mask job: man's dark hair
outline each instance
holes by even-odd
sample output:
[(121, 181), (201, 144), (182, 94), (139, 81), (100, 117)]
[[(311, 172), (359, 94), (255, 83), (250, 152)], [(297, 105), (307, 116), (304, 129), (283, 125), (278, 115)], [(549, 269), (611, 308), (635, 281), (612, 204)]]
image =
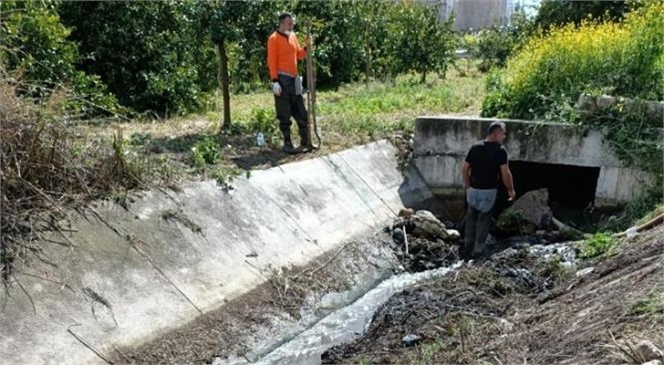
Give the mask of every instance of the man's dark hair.
[(292, 14), (288, 12), (285, 12), (279, 15), (279, 24), (281, 24), (285, 19), (289, 18), (293, 18), (293, 16)]
[(499, 129), (506, 130), (506, 126), (505, 123), (496, 121), (491, 123), (488, 129), (488, 135), (490, 135), (494, 132)]

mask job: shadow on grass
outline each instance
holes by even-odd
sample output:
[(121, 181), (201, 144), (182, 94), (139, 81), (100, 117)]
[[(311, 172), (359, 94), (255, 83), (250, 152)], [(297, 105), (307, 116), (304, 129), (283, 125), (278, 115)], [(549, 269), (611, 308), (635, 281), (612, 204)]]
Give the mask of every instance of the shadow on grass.
[(277, 166), (291, 160), (291, 156), (283, 152), (277, 148), (268, 146), (264, 147), (260, 147), (256, 146), (255, 137), (252, 135), (245, 134), (243, 135), (225, 135), (220, 138), (220, 142), (221, 146), (230, 145), (234, 147), (234, 155), (229, 159), (243, 170), (263, 169)]
[(151, 153), (188, 153), (197, 142), (202, 139), (204, 135), (196, 133), (197, 134), (189, 134), (172, 138), (163, 137), (153, 138), (150, 134), (137, 136), (137, 134), (132, 135), (130, 140), (133, 145), (140, 146), (146, 146)]
[[(253, 134), (245, 133), (233, 133), (214, 136), (219, 140), (221, 159), (232, 162), (239, 168), (243, 170), (263, 169), (277, 166), (281, 164), (293, 161), (304, 155), (289, 155), (281, 151), (280, 148), (272, 146), (258, 147)], [(183, 155), (188, 154), (198, 141), (202, 140), (207, 135), (204, 133), (196, 133), (188, 134), (171, 138), (167, 137), (163, 137), (153, 138), (151, 134), (134, 133), (130, 138), (130, 142), (133, 146), (144, 147), (151, 153), (158, 154), (166, 153)]]

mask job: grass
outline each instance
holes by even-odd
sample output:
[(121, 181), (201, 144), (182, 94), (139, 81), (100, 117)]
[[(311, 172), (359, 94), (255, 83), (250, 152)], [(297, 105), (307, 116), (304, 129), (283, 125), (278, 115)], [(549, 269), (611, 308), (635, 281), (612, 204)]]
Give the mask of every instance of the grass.
[[(415, 118), (420, 115), (460, 114), (465, 115), (478, 115), (484, 94), (484, 76), (473, 67), (463, 70), (451, 70), (446, 77), (431, 75), (426, 83), (419, 83), (418, 75), (403, 75), (388, 83), (374, 82), (349, 84), (334, 90), (322, 90), (317, 93), (317, 117), (324, 148), (320, 153), (329, 153), (376, 140), (390, 137), (396, 133), (412, 133)], [(231, 114), (233, 125), (231, 132), (221, 138), (217, 156), (214, 150), (206, 159), (200, 152), (200, 145), (207, 145), (205, 136), (214, 135), (218, 132), (222, 113), (219, 97), (216, 111), (204, 114), (166, 120), (140, 120), (93, 126), (83, 126), (79, 129), (81, 135), (109, 138), (118, 127), (123, 131), (129, 147), (143, 154), (166, 156), (172, 161), (178, 161), (187, 174), (211, 178), (214, 170), (238, 168), (245, 170), (268, 167), (292, 160), (294, 157), (283, 155), (279, 150), (282, 141), (274, 115), (274, 99), (267, 87), (265, 92), (235, 95), (231, 96)], [(266, 147), (257, 147), (255, 134), (260, 131), (265, 135)], [(293, 136), (297, 135), (294, 124)]]
[(664, 203), (660, 203), (651, 211), (640, 219), (635, 222), (635, 225), (641, 225), (646, 223), (658, 216), (664, 213)]
[(437, 339), (430, 342), (426, 342), (417, 347), (417, 349), (412, 352), (408, 358), (407, 363), (417, 365), (426, 365), (431, 364), (440, 363), (440, 354), (446, 350), (444, 343), (441, 339)]
[(643, 299), (638, 300), (635, 304), (631, 306), (627, 312), (627, 315), (637, 316), (644, 315), (650, 315), (660, 313), (664, 313), (664, 287), (655, 290)]
[(595, 234), (590, 238), (582, 242), (580, 246), (581, 252), (579, 257), (583, 259), (587, 259), (599, 256), (604, 254), (608, 252), (615, 243), (616, 241), (613, 236), (609, 234), (600, 232)]
[(538, 269), (541, 276), (550, 278), (557, 284), (562, 283), (572, 277), (574, 272), (571, 268), (567, 267), (562, 263), (562, 258), (558, 255), (554, 255), (551, 259), (542, 263)]
[(359, 360), (358, 365), (371, 365), (371, 360), (370, 360), (367, 358), (364, 357)]

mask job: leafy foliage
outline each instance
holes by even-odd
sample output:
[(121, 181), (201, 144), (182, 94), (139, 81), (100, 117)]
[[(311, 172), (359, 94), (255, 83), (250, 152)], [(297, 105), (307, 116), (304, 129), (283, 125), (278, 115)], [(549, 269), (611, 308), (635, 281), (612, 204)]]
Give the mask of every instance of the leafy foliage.
[(516, 13), (508, 26), (495, 26), (489, 30), (483, 32), (479, 35), (477, 45), (474, 54), (481, 62), (479, 67), (481, 71), (485, 72), (494, 67), (504, 67), (509, 56), (520, 50), (529, 38), (535, 31), (535, 27), (532, 21), (528, 19), (522, 14)]
[(542, 118), (558, 103), (563, 102), (573, 106), (580, 94), (588, 90), (602, 90), (608, 94), (656, 100), (664, 99), (664, 91), (661, 86), (664, 75), (664, 45), (661, 41), (664, 37), (664, 24), (660, 21), (664, 15), (664, 4), (654, 3), (649, 6), (628, 14), (624, 23), (584, 23), (578, 28), (571, 25), (552, 29), (548, 35), (540, 35), (530, 40), (519, 54), (509, 61), (503, 77), (492, 79), (490, 93), (484, 101), (482, 115), (529, 119)]
[(195, 167), (202, 168), (208, 165), (212, 165), (217, 163), (219, 156), (219, 145), (213, 136), (207, 135), (201, 138), (191, 149), (192, 153), (192, 157)]
[(425, 82), (427, 72), (437, 72), (445, 75), (448, 65), (453, 61), (456, 42), (452, 34), (451, 29), (454, 19), (450, 18), (446, 23), (439, 22), (437, 18), (437, 7), (426, 6), (410, 1), (403, 1), (400, 8), (395, 9), (395, 14), (388, 26), (388, 45), (391, 62), (391, 73), (395, 75), (412, 71), (422, 74), (421, 82)]
[(278, 128), (278, 124), (275, 121), (274, 110), (270, 108), (257, 108), (252, 111), (251, 119), (246, 127), (253, 133), (263, 133), (264, 139), (274, 146), (279, 145), (281, 139), (281, 135)]
[[(451, 32), (451, 22), (439, 23), (436, 19), (436, 7), (409, 0), (395, 3), (335, 0), (320, 2), (290, 0), (276, 1), (215, 1), (170, 0), (157, 2), (63, 2), (50, 7), (58, 11), (64, 25), (73, 31), (64, 35), (72, 46), (78, 43), (81, 56), (68, 62), (87, 75), (97, 75), (122, 104), (140, 112), (152, 112), (159, 115), (180, 114), (204, 109), (210, 105), (207, 95), (217, 88), (217, 78), (220, 74), (218, 64), (227, 60), (231, 88), (236, 91), (250, 91), (263, 86), (268, 74), (265, 63), (267, 37), (276, 27), (278, 13), (288, 9), (296, 15), (296, 32), (303, 43), (307, 24), (311, 26), (315, 41), (314, 54), (317, 70), (317, 84), (319, 88), (334, 87), (362, 78), (386, 77), (408, 72), (420, 73), (424, 81), (427, 73), (444, 72), (453, 59), (454, 38)], [(219, 57), (216, 53), (221, 43), (226, 58)]]
[(573, 107), (582, 93), (606, 94), (648, 100), (664, 100), (664, 32), (664, 3), (653, 2), (628, 13), (622, 23), (582, 21), (578, 27), (573, 24), (551, 29), (548, 34), (540, 34), (529, 41), (521, 52), (508, 61), (504, 75), (491, 74), (487, 80), (487, 93), (482, 106), (482, 115), (526, 119), (543, 119), (559, 122), (581, 123), (598, 128), (606, 128), (606, 138), (616, 155), (627, 165), (653, 173), (656, 178), (655, 188), (652, 193), (634, 201), (620, 219), (612, 223), (614, 227), (625, 228), (662, 200), (662, 173), (664, 145), (659, 129), (661, 122), (648, 120), (644, 113), (624, 110), (621, 104), (588, 116), (580, 116)]
[(609, 251), (610, 248), (614, 245), (615, 241), (613, 237), (609, 234), (603, 233), (597, 233), (589, 239), (583, 241), (581, 245), (581, 249), (580, 258), (585, 259), (592, 258), (603, 254)]
[(542, 29), (547, 30), (553, 27), (558, 27), (569, 24), (573, 24), (577, 26), (581, 25), (584, 20), (591, 19), (601, 21), (621, 21), (630, 8), (630, 4), (626, 1), (584, 1), (562, 0), (547, 0), (542, 3), (538, 11), (535, 21), (536, 25)]
[(96, 74), (118, 98), (122, 104), (140, 111), (151, 111), (160, 115), (189, 112), (201, 109), (207, 104), (203, 93), (216, 89), (216, 68), (214, 49), (209, 38), (200, 36), (198, 7), (195, 2), (170, 0), (154, 2), (61, 2), (58, 9), (64, 24), (73, 28), (71, 39), (79, 44), (83, 58), (79, 64), (80, 69), (89, 74)]
[(20, 82), (17, 92), (23, 95), (36, 98), (48, 96), (55, 90), (63, 89), (69, 92), (70, 98), (63, 107), (67, 109), (75, 109), (89, 116), (117, 111), (115, 98), (109, 94), (99, 78), (94, 75), (89, 75), (76, 69), (76, 65), (81, 59), (77, 45), (66, 38), (70, 35), (70, 29), (62, 25), (58, 15), (55, 11), (55, 3), (49, 1), (35, 2), (1, 1), (0, 6), (0, 64)]

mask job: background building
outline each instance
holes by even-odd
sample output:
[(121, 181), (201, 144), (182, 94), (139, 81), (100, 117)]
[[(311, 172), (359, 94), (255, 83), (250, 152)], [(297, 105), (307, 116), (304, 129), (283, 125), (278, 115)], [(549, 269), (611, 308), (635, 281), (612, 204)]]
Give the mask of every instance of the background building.
[(464, 32), (472, 30), (475, 31), (489, 28), (494, 25), (504, 25), (509, 24), (512, 14), (521, 11), (531, 13), (540, 0), (428, 0), (427, 2), (433, 4), (440, 4), (439, 15), (439, 19), (446, 20), (454, 13), (455, 19), (454, 30)]

